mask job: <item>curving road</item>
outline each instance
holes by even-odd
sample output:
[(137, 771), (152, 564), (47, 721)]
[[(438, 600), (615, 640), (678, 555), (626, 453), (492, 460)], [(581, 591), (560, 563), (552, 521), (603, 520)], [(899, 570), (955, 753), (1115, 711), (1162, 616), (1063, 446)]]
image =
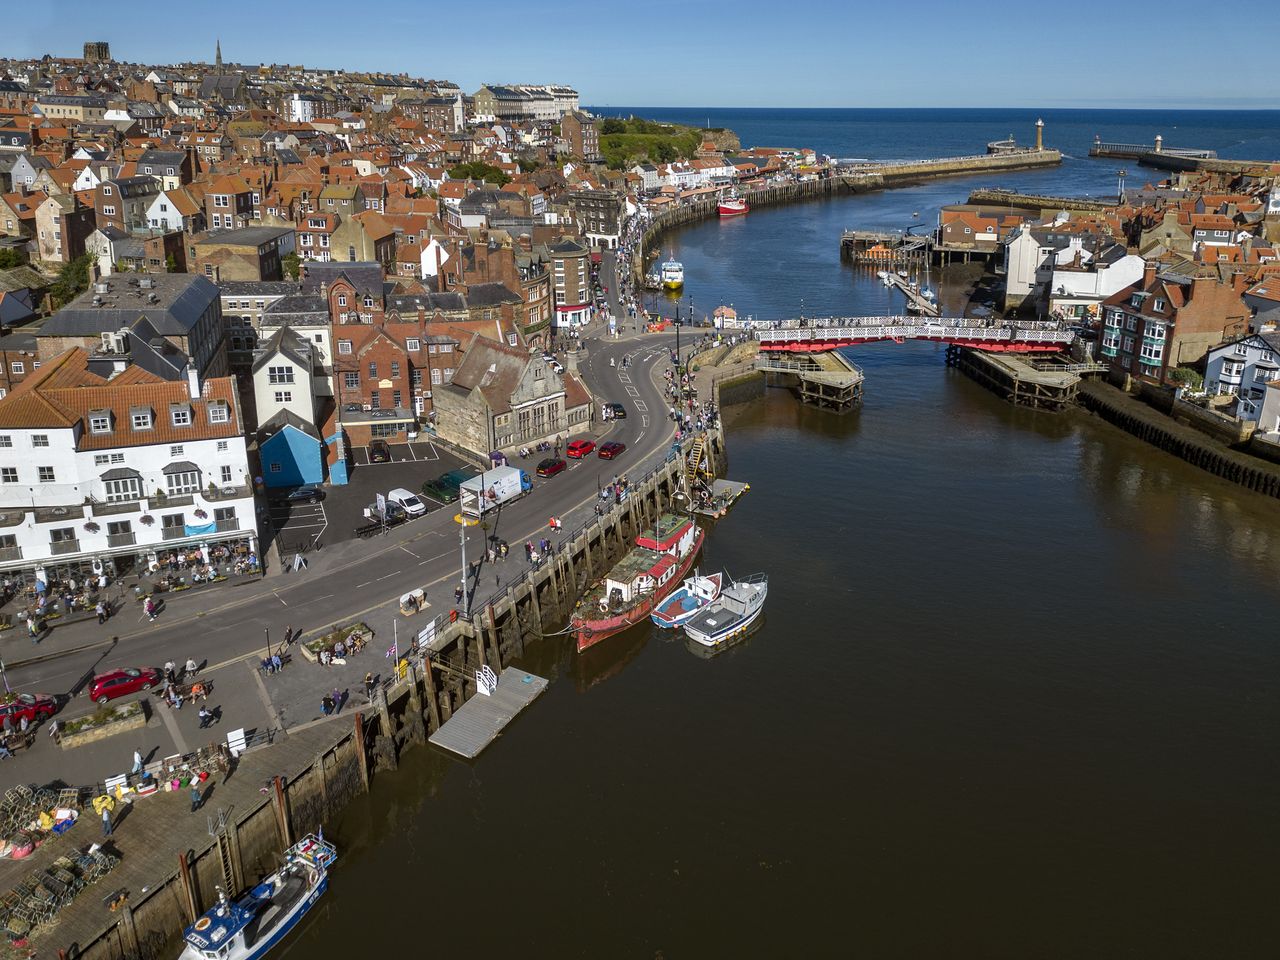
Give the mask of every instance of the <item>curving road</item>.
[[(73, 693), (92, 671), (131, 665), (160, 665), (171, 658), (181, 663), (189, 656), (208, 661), (210, 671), (263, 654), (266, 631), (278, 642), (288, 625), (304, 630), (376, 614), (392, 617), (400, 595), (425, 584), (434, 616), (453, 607), (453, 589), (460, 579), (459, 526), (453, 522), (454, 508), (437, 509), (377, 540), (343, 542), (312, 555), (309, 569), (298, 574), (278, 575), (238, 586), (199, 591), (197, 596), (170, 595), (164, 615), (153, 625), (127, 607), (105, 628), (72, 625), (66, 632), (81, 631), (80, 647), (56, 636), (37, 650), (11, 647), (8, 680), (14, 690)], [(532, 494), (502, 509), (491, 532), (512, 544), (508, 561), (491, 566), (484, 564), (470, 586), (474, 607), (526, 571), (523, 542), (552, 536), (547, 523), (549, 516), (561, 517), (564, 538), (592, 516), (600, 485), (622, 472), (638, 476), (656, 464), (670, 446), (672, 431), (659, 385), (669, 360), (672, 337), (648, 335), (623, 339), (588, 341), (580, 371), (596, 399), (592, 439), (622, 441), (628, 448), (616, 461), (599, 460), (594, 454), (581, 461), (570, 460), (567, 471), (547, 479), (535, 478)], [(600, 402), (623, 402), (629, 414), (625, 420), (599, 423)], [(482, 558), (484, 533), (478, 526), (468, 531), (468, 561)], [(81, 697), (65, 708), (61, 716), (72, 717), (89, 711), (91, 705)], [(533, 473), (538, 457), (513, 463)], [(49, 658), (21, 664), (19, 658), (36, 652)], [(112, 647), (109, 635), (118, 634), (119, 643)]]

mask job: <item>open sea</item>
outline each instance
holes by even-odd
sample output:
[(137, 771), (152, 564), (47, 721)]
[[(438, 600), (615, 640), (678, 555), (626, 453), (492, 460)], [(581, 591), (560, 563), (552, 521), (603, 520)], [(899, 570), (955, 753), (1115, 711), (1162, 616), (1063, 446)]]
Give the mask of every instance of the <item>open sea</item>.
[[(764, 625), (745, 642), (708, 661), (643, 625), (578, 657), (563, 638), (534, 647), (523, 665), (553, 679), (549, 690), (473, 765), (418, 749), (330, 828), (344, 854), (326, 897), (282, 956), (458, 954), (547, 958), (821, 957), (954, 958), (1273, 958), (1280, 949), (1276, 865), (1280, 860), (1280, 651), (1270, 619), (1280, 604), (1280, 505), (1213, 478), (1076, 410), (1057, 415), (1016, 410), (944, 364), (941, 348), (908, 342), (850, 350), (867, 375), (865, 405), (844, 417), (811, 410), (780, 389), (729, 414), (729, 475), (752, 489), (710, 533), (702, 567), (771, 576)], [(736, 221), (699, 223), (667, 238), (701, 314), (721, 302), (760, 316), (878, 313), (890, 307), (881, 284), (838, 258), (841, 229), (905, 226), (991, 181), (977, 177), (754, 211)], [(832, 156), (892, 159), (971, 154), (1011, 132), (1030, 143), (1037, 114), (1022, 110), (707, 110), (643, 108), (602, 110), (733, 128), (745, 144), (809, 146)], [(1061, 169), (1000, 175), (1000, 185), (1048, 193), (1103, 195), (1114, 191), (1116, 164), (1085, 157), (1091, 138), (1217, 149), (1221, 156), (1280, 160), (1280, 112), (1048, 111), (1044, 140), (1069, 155)]]

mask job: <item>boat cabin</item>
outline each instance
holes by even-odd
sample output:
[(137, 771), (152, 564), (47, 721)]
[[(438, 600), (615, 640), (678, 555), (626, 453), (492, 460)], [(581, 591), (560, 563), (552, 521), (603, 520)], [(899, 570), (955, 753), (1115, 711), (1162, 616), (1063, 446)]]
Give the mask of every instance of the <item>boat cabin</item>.
[(696, 539), (698, 529), (692, 520), (671, 514), (664, 514), (659, 516), (654, 526), (644, 529), (636, 539), (636, 545), (643, 549), (630, 553), (612, 569), (606, 579), (604, 591), (598, 602), (602, 613), (628, 606), (638, 598), (665, 586), (677, 573), (680, 559), (688, 553)]

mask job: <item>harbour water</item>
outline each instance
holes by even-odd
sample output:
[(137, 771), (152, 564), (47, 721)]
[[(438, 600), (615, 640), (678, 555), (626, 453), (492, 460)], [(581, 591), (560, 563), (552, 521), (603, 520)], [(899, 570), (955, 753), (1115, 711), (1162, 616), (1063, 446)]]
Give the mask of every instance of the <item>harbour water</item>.
[[(882, 956), (902, 957), (1271, 956), (1280, 937), (1273, 866), (1280, 857), (1277, 679), (1280, 663), (1270, 619), (1280, 597), (1280, 506), (1205, 475), (1083, 414), (1048, 415), (1013, 409), (944, 365), (939, 348), (911, 343), (853, 350), (868, 376), (864, 407), (842, 418), (803, 408), (781, 390), (730, 415), (730, 473), (752, 489), (710, 535), (703, 566), (771, 576), (765, 624), (746, 641), (709, 661), (644, 625), (577, 657), (563, 639), (535, 649), (521, 666), (553, 680), (547, 694), (471, 766), (419, 749), (332, 827), (345, 853), (321, 912), (285, 953), (302, 958), (340, 949), (380, 957), (430, 950), (533, 957)], [(839, 230), (902, 225), (968, 195), (968, 179), (758, 212), (733, 221), (703, 223), (668, 239), (700, 313), (722, 302), (765, 317), (805, 314), (879, 313), (889, 293), (838, 259)], [(1086, 192), (1047, 173), (1005, 175), (1000, 182), (1036, 191)], [(1178, 141), (1227, 151), (1210, 124), (1196, 131), (1183, 114)], [(1084, 162), (1087, 182), (1106, 190), (1114, 164)], [(755, 140), (791, 143), (785, 131)]]

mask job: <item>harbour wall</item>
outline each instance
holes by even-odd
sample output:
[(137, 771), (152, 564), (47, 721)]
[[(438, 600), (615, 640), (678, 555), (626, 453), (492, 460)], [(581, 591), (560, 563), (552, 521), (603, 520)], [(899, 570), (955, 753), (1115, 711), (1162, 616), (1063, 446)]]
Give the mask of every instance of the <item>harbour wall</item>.
[[(219, 886), (240, 890), (275, 867), (283, 851), (298, 838), (328, 823), (355, 797), (367, 791), (376, 772), (396, 769), (401, 750), (422, 743), (476, 692), (476, 672), (486, 665), (500, 673), (504, 664), (525, 652), (526, 643), (557, 634), (568, 620), (583, 591), (623, 555), (643, 528), (674, 503), (685, 467), (684, 455), (675, 455), (630, 483), (628, 497), (569, 534), (541, 563), (499, 594), (474, 604), (471, 619), (441, 617), (415, 625), (429, 637), (415, 653), (406, 654), (402, 666), (352, 725), (335, 734), (331, 745), (289, 775), (282, 776), (259, 804), (231, 819), (223, 839), (211, 840), (203, 849), (186, 851), (149, 891), (126, 904), (109, 927), (69, 955), (81, 960), (156, 960), (176, 954), (182, 929), (215, 903)], [(706, 433), (709, 455), (720, 473), (727, 460), (722, 424)], [(289, 749), (287, 740), (261, 749), (280, 751), (283, 759)], [(490, 532), (501, 533), (500, 517)]]
[(1091, 212), (1104, 212), (1115, 209), (1115, 204), (1092, 200), (1048, 195), (1026, 194), (1008, 190), (981, 188), (970, 192), (968, 204), (1002, 206), (1041, 211), (1057, 211), (1061, 210)]
[(1225, 446), (1219, 446), (1198, 430), (1175, 420), (1180, 411), (1171, 405), (1168, 416), (1111, 385), (1091, 380), (1081, 385), (1077, 397), (1081, 406), (1138, 438), (1208, 472), (1252, 491), (1280, 499), (1280, 468), (1270, 463), (1265, 463)]

